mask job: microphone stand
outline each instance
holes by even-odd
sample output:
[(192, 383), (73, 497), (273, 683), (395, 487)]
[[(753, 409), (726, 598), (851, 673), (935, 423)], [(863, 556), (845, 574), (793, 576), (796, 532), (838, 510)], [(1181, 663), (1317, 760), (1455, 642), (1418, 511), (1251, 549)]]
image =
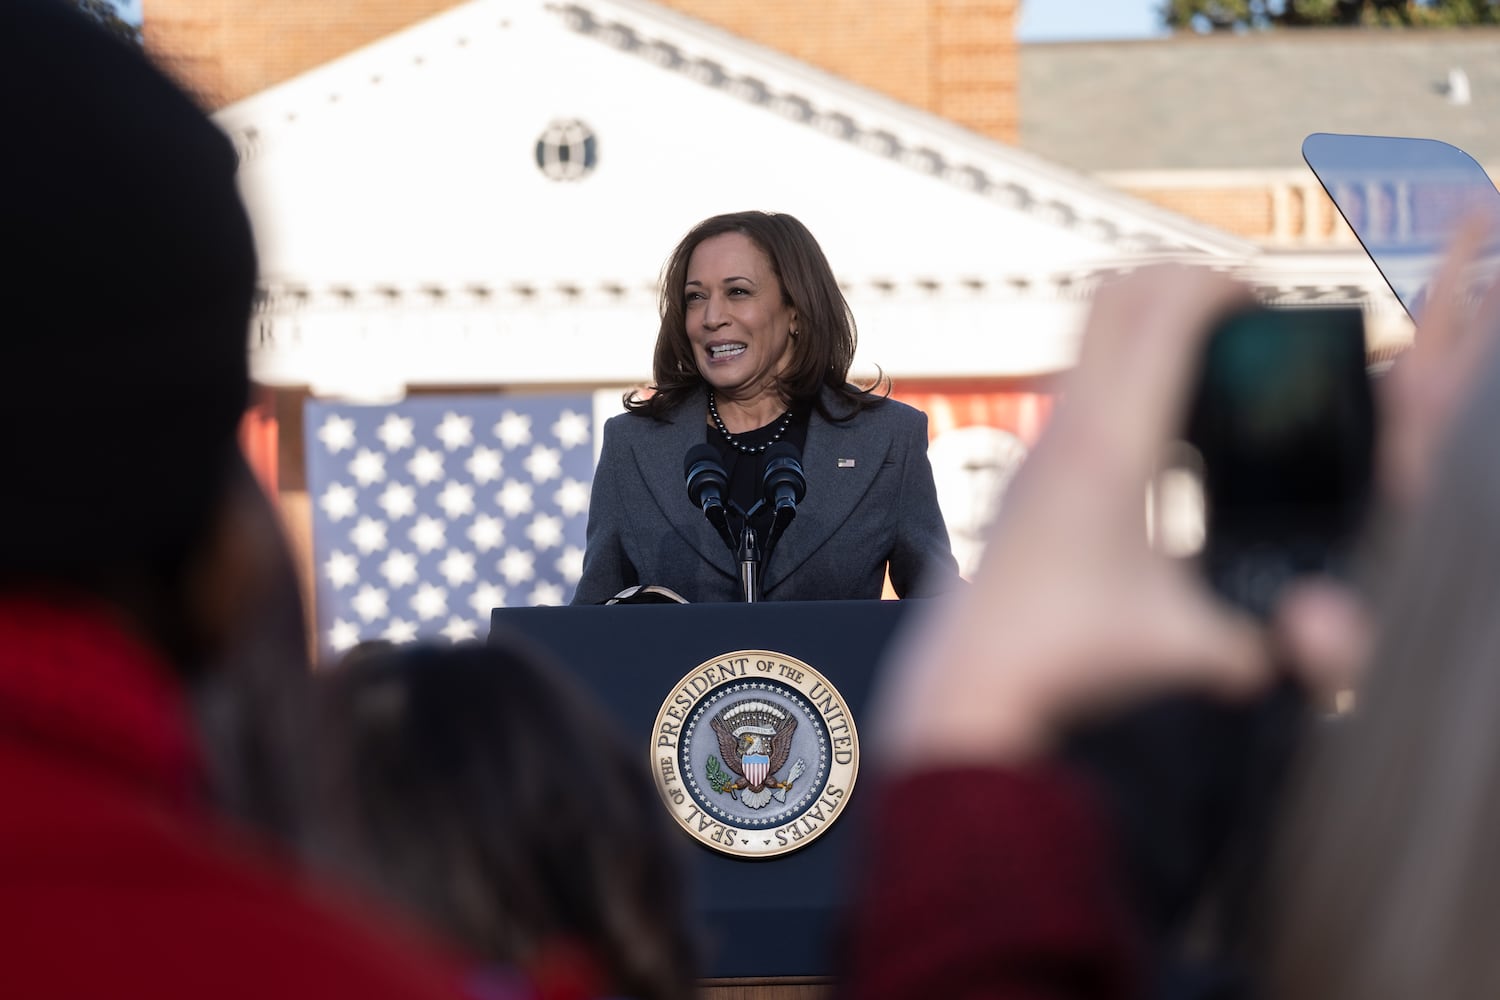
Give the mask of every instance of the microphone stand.
[[(775, 488), (764, 482), (767, 496), (754, 504), (748, 512), (724, 497), (728, 486), (727, 478), (710, 445), (699, 445), (690, 450), (684, 463), (689, 500), (699, 507), (739, 562), (741, 595), (744, 602), (755, 603), (761, 601), (761, 570), (785, 530), (796, 515), (796, 504), (805, 492), (805, 481), (793, 449), (787, 457), (775, 460), (790, 467), (778, 468)], [(750, 520), (772, 500), (773, 493), (775, 506), (765, 540), (761, 539)], [(731, 524), (732, 520), (738, 522), (738, 533)]]
[(766, 551), (768, 556), (785, 530), (796, 516), (796, 507), (788, 504), (777, 507), (773, 514), (773, 518), (766, 544)]
[[(729, 505), (739, 517), (741, 526), (738, 545), (732, 545), (739, 563), (742, 599), (747, 603), (760, 602), (760, 572), (763, 564), (769, 557), (777, 541), (796, 515), (795, 504), (782, 504), (774, 510), (771, 524), (763, 547), (757, 533), (751, 525), (751, 517), (767, 504), (765, 500), (758, 500), (748, 512), (741, 511), (736, 504)], [(726, 535), (732, 533), (726, 525)]]
[[(705, 515), (731, 550), (736, 550), (735, 537), (729, 523), (728, 513), (722, 505), (715, 504), (705, 509)], [(734, 512), (739, 513), (737, 507)]]
[(759, 602), (760, 597), (760, 585), (759, 576), (762, 556), (757, 541), (757, 534), (746, 516), (737, 551), (737, 556), (740, 566), (740, 578), (743, 600), (747, 603)]

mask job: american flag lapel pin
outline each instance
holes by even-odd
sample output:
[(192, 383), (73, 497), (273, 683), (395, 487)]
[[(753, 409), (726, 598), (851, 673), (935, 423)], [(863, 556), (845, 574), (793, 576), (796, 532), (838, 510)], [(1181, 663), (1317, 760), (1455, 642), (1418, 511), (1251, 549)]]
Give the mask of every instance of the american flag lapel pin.
[(842, 469), (845, 468), (855, 468), (855, 458), (837, 458), (837, 467)]

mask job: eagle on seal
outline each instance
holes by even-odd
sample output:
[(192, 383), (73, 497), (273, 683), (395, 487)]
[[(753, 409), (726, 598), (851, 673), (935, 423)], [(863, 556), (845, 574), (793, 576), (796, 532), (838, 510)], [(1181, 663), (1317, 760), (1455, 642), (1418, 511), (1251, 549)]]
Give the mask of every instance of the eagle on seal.
[(785, 781), (776, 780), (776, 775), (785, 765), (789, 757), (797, 724), (796, 718), (775, 705), (759, 700), (747, 700), (728, 706), (711, 718), (710, 724), (716, 735), (723, 761), (740, 778), (721, 789), (737, 795), (746, 806), (758, 809), (770, 802), (773, 796), (783, 801), (795, 778)]

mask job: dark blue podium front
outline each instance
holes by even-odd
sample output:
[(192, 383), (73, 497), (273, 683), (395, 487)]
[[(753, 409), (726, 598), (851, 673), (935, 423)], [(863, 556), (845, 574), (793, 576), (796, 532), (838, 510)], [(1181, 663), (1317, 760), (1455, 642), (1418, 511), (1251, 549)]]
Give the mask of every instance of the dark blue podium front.
[[(644, 760), (650, 753), (657, 713), (684, 676), (698, 665), (739, 649), (765, 649), (798, 658), (818, 670), (837, 688), (854, 719), (862, 752), (868, 754), (879, 737), (865, 725), (864, 713), (882, 653), (912, 601), (832, 601), (741, 604), (666, 604), (494, 609), (489, 642), (504, 642), (507, 635), (518, 634), (548, 650), (614, 714), (627, 738), (638, 742)], [(747, 860), (718, 853), (683, 835), (684, 856), (700, 932), (706, 946), (706, 977), (826, 976), (834, 971), (833, 941), (854, 865), (872, 779), (866, 774), (857, 778), (844, 817), (808, 846), (771, 859)]]

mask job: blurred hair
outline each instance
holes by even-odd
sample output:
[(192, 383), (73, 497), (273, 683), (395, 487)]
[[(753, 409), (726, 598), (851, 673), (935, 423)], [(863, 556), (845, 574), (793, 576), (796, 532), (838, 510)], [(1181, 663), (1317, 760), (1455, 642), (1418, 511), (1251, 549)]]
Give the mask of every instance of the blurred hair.
[[(789, 402), (816, 407), (825, 419), (843, 421), (884, 398), (875, 391), (883, 385), (884, 379), (863, 390), (847, 382), (856, 347), (856, 324), (822, 249), (810, 231), (792, 215), (752, 211), (714, 216), (695, 225), (674, 249), (663, 267), (659, 293), (661, 321), (654, 352), (652, 393), (644, 397), (634, 392), (626, 394), (626, 408), (658, 419), (695, 394), (702, 393), (704, 384), (687, 333), (685, 292), (688, 268), (694, 251), (704, 240), (734, 232), (749, 238), (765, 256), (781, 288), (784, 303), (797, 311), (798, 337), (792, 341), (790, 365), (777, 379), (779, 392)], [(825, 387), (842, 403), (837, 413), (830, 412), (820, 395)]]
[(259, 586), (233, 591), (232, 633), (211, 660), (203, 664), (190, 693), (214, 801), (223, 812), (288, 844), (301, 834), (306, 811), (305, 764), (309, 754), (311, 675), (309, 632), (293, 560), (277, 510), (243, 462), (231, 485), (229, 528), (237, 546), (260, 553)]
[(1500, 840), (1500, 590), (1500, 456), (1494, 433), (1500, 422), (1500, 357), (1492, 354), (1485, 374), (1445, 445), (1431, 495), (1376, 584), (1381, 634), (1354, 713), (1322, 731), (1308, 759), (1277, 851), (1271, 928), (1273, 955), (1268, 995), (1283, 1000), (1393, 1000), (1421, 996), (1455, 998), (1500, 996), (1500, 955), (1492, 941), (1494, 915), (1500, 911), (1500, 868), (1493, 859)]
[(642, 1000), (685, 1000), (692, 995), (693, 954), (673, 842), (640, 748), (627, 745), (595, 702), (536, 651), (515, 643), (502, 646), (406, 647), (321, 674), (320, 750), (314, 787), (319, 815), (313, 848), (327, 863), (421, 917), (479, 957), (534, 972), (560, 949), (584, 949), (617, 992)]

